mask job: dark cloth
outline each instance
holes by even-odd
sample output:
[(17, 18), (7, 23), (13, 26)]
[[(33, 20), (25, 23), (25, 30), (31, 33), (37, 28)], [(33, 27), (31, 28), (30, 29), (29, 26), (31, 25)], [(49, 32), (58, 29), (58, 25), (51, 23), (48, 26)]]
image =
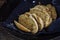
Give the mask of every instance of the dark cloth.
[(6, 18), (7, 20), (7, 18), (11, 13), (14, 8), (20, 3), (18, 2), (22, 2), (19, 0), (6, 0), (6, 1), (0, 9), (0, 21), (4, 21)]

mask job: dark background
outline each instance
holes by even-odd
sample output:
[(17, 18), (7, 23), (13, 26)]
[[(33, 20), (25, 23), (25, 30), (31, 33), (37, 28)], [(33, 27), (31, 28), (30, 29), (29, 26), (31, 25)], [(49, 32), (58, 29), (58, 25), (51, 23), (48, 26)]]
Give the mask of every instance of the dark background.
[[(3, 0), (3, 2), (0, 1), (0, 6), (1, 8), (0, 8), (0, 22), (4, 21), (5, 19), (7, 19), (8, 16), (9, 16), (10, 13), (12, 12), (13, 9), (19, 4), (19, 2), (21, 2), (20, 0)], [(7, 30), (6, 31), (4, 27), (1, 26), (0, 24), (0, 40), (23, 40), (24, 39), (18, 38), (15, 36), (9, 33)], [(60, 36), (54, 38), (49, 40), (60, 40)], [(6, 13), (7, 15), (4, 15)], [(4, 9), (2, 10), (2, 9)], [(2, 19), (2, 18), (4, 18)], [(3, 15), (3, 16), (2, 16)]]

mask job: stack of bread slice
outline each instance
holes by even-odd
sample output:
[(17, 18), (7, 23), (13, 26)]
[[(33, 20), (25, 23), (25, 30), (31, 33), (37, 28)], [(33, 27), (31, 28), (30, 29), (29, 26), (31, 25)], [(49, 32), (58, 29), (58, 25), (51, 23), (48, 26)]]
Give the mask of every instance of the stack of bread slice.
[(56, 20), (57, 16), (56, 12), (55, 7), (50, 4), (46, 4), (48, 5), (36, 5), (35, 7), (31, 8), (29, 12), (25, 12), (24, 14), (20, 15), (19, 14), (18, 22), (14, 20), (14, 22), (17, 28), (18, 28), (23, 31), (28, 32), (30, 32), (34, 34), (38, 32), (38, 31), (42, 31), (44, 27), (45, 28), (49, 27), (49, 26), (52, 22), (52, 21)]

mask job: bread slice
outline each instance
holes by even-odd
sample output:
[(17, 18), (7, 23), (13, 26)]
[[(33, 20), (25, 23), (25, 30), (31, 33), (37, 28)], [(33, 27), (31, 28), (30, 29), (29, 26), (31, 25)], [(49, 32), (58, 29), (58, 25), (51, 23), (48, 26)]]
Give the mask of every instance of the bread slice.
[(41, 18), (35, 14), (32, 14), (32, 15), (36, 20), (38, 24), (39, 30), (39, 31), (43, 30), (44, 26), (44, 22), (43, 22), (42, 18)]
[(32, 32), (30, 30), (25, 27), (21, 24), (14, 20), (14, 22), (17, 28), (26, 32)]
[(30, 31), (34, 34), (38, 32), (38, 25), (36, 21), (32, 16), (30, 13), (26, 13), (21, 15), (20, 15), (18, 20), (19, 22), (20, 23), (26, 27), (27, 29), (32, 30)]
[(48, 10), (52, 13), (49, 13), (54, 21), (57, 17), (57, 15), (55, 7), (50, 4), (49, 4), (46, 6), (50, 9)]
[(52, 23), (52, 19), (50, 15), (49, 15), (47, 11), (44, 11), (47, 17), (46, 18), (45, 27), (47, 27)]
[(52, 14), (51, 14), (54, 21), (57, 17), (57, 15), (54, 5), (51, 10)]
[(45, 26), (45, 28), (46, 26), (47, 28), (50, 23), (49, 19), (50, 21), (50, 17), (52, 21), (52, 19), (48, 13), (44, 8), (45, 7), (42, 7), (43, 9), (41, 12), (39, 7), (38, 9), (35, 8), (30, 10), (31, 15), (32, 14), (35, 14), (40, 17), (41, 17), (44, 22)]

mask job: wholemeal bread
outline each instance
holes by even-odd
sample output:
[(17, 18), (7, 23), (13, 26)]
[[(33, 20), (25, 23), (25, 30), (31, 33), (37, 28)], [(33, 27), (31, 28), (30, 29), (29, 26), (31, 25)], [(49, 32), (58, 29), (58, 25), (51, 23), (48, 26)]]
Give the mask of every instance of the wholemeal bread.
[(36, 5), (35, 7), (31, 8), (29, 12), (25, 12), (24, 14), (20, 15), (19, 14), (18, 21), (18, 22), (14, 20), (14, 22), (17, 27), (18, 28), (23, 31), (28, 32), (30, 32), (34, 34), (38, 32), (38, 31), (42, 31), (44, 27), (45, 28), (49, 27), (49, 25), (53, 22), (51, 21), (56, 20), (57, 16), (56, 12), (55, 7), (50, 4), (46, 5)]
[[(48, 27), (49, 24), (50, 24), (50, 22), (52, 22), (52, 19), (48, 13), (44, 8), (43, 6), (41, 10), (43, 10), (43, 11), (40, 11), (40, 8), (37, 9), (37, 8), (34, 8), (30, 10), (30, 12), (31, 14), (36, 14), (38, 16), (41, 17), (44, 22), (45, 25), (45, 27)], [(50, 19), (51, 21), (49, 21)], [(51, 19), (50, 18), (51, 18)]]
[(31, 32), (31, 31), (21, 24), (14, 20), (14, 22), (17, 28), (26, 32)]
[(43, 30), (44, 26), (44, 22), (43, 22), (42, 18), (41, 18), (35, 14), (32, 14), (33, 18), (34, 17), (38, 24), (39, 31)]
[(46, 6), (50, 9), (48, 10), (52, 13), (49, 13), (54, 21), (57, 17), (57, 15), (55, 7), (50, 4), (49, 4)]
[(32, 30), (30, 31), (34, 34), (38, 32), (38, 25), (36, 21), (32, 16), (30, 13), (27, 13), (20, 15), (18, 20), (19, 22), (20, 23), (30, 30)]

